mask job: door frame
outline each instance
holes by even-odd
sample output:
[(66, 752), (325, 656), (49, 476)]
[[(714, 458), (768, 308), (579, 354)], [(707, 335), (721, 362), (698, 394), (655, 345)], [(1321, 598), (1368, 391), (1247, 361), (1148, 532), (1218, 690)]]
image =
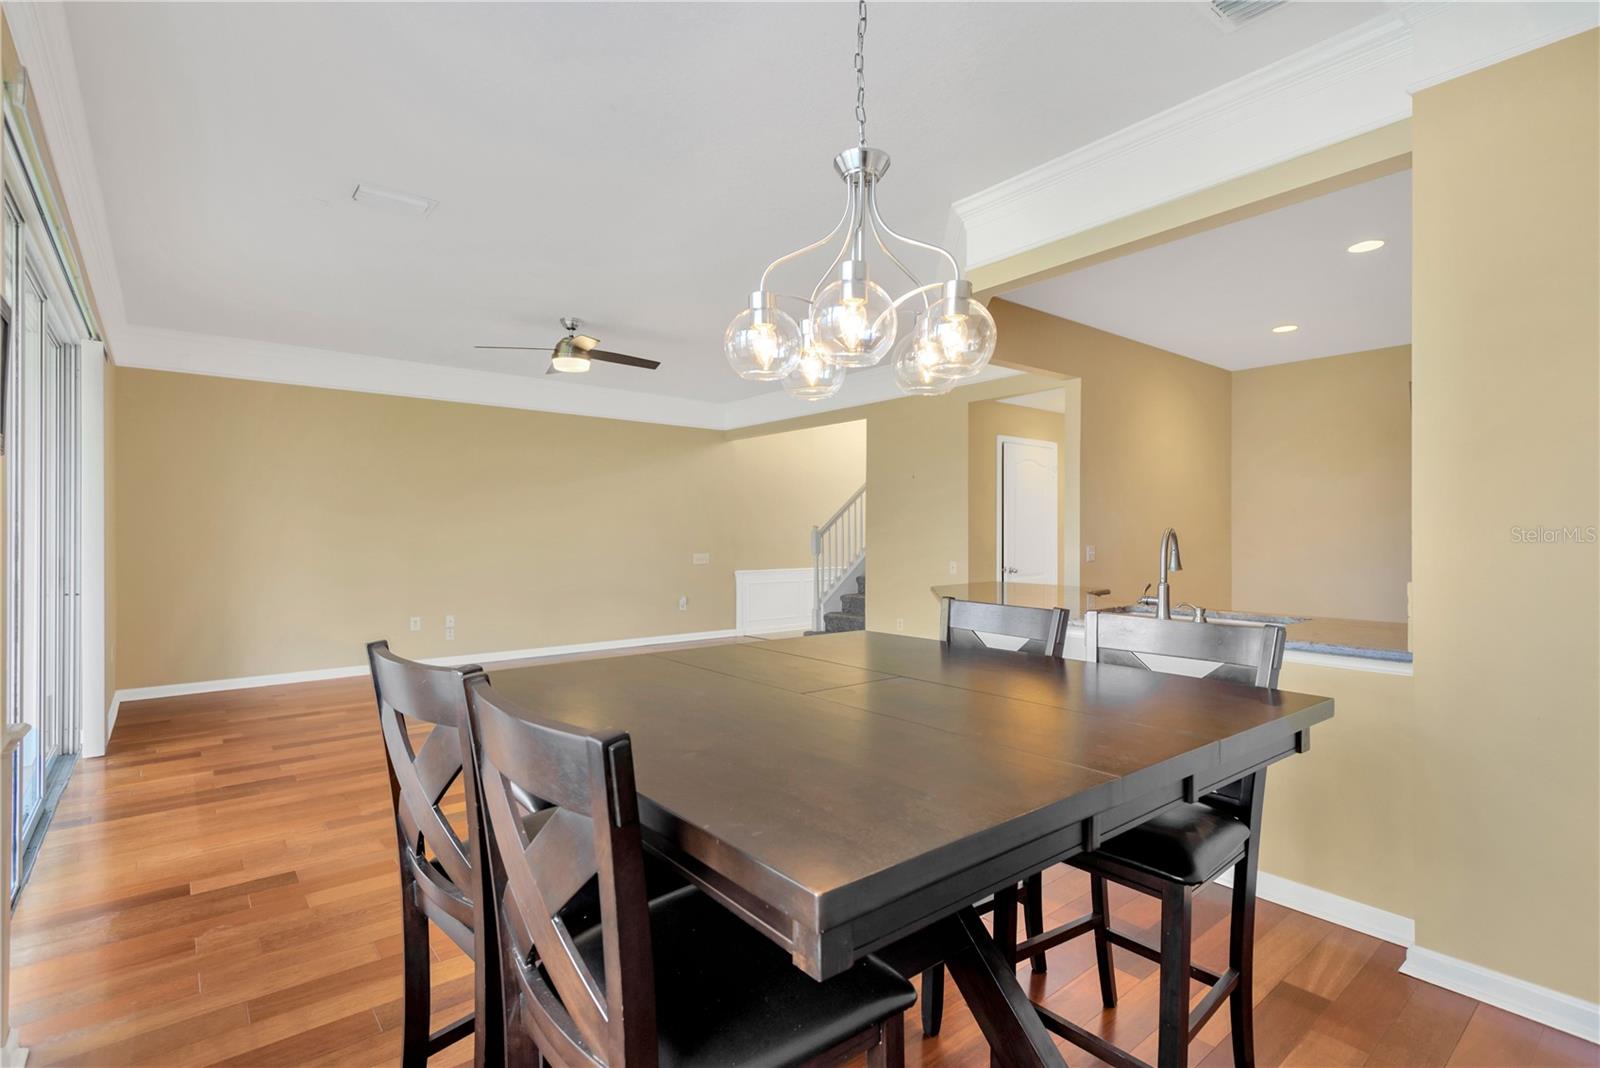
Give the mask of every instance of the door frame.
[(998, 434), (995, 440), (996, 472), (996, 505), (995, 576), (997, 583), (1006, 581), (1004, 573), (1004, 494), (1005, 486), (1004, 471), (1005, 443), (1024, 444), (1047, 447), (1055, 457), (1057, 468), (1056, 507), (1055, 512), (1056, 535), (1055, 556), (1056, 585), (1062, 582), (1062, 497), (1060, 483), (1060, 449), (1057, 442), (1014, 435)]

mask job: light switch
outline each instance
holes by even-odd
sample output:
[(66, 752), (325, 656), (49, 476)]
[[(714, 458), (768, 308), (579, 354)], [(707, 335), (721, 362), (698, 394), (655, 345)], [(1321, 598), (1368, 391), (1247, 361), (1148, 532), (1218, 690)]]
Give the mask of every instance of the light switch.
[(1085, 562), (1093, 562), (1096, 558), (1096, 548), (1093, 544), (1085, 546)]
[(949, 575), (958, 575), (958, 562), (952, 559), (949, 563)]
[(712, 555), (708, 552), (697, 552), (692, 555), (692, 564), (697, 565), (706, 565), (710, 563)]
[(410, 617), (409, 624), (410, 631), (416, 632), (421, 630), (422, 622), (421, 617)]
[(456, 624), (456, 621), (454, 615), (446, 615), (444, 618), (444, 626), (452, 631)]

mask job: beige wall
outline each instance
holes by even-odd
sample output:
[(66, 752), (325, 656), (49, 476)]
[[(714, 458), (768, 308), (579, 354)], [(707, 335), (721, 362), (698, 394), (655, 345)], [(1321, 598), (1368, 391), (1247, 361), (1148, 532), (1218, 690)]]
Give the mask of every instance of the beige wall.
[[(359, 664), (364, 641), (384, 636), (409, 655), (465, 654), (638, 636), (726, 629), (734, 626), (734, 569), (808, 566), (809, 531), (863, 482), (865, 433), (859, 422), (733, 441), (718, 432), (138, 370), (117, 372), (114, 427), (118, 616), (117, 686), (126, 688)], [(442, 639), (443, 615), (457, 616), (456, 641)], [(712, 553), (710, 567), (690, 563), (697, 550)], [(424, 617), (422, 633), (408, 632), (409, 616)]]
[(1600, 523), (1600, 312), (1600, 61), (1600, 33), (1592, 31), (1416, 94), (1414, 115), (1414, 202), (1413, 645), (1416, 661), (1417, 935), (1421, 946), (1585, 999), (1600, 1000), (1600, 572), (1595, 542), (1519, 543), (1513, 527), (1588, 527)]
[(1113, 600), (1138, 597), (1146, 583), (1155, 582), (1161, 532), (1172, 525), (1180, 534), (1185, 569), (1173, 583), (1179, 598), (1214, 608), (1231, 605), (1230, 462), (1231, 379), (1228, 371), (996, 298), (989, 306), (1001, 332), (996, 363), (1081, 380), (1080, 464), (1080, 544), (1096, 546), (1097, 560), (1080, 564), (1080, 585), (1110, 587)]
[(1232, 377), (1232, 604), (1239, 608), (1353, 619), (1399, 621), (1406, 620), (1406, 585), (1410, 575), (1410, 348), (1398, 347), (1237, 372)]
[(1416, 733), (1412, 677), (1290, 662), (1282, 667), (1280, 688), (1334, 698), (1335, 718), (1312, 731), (1311, 751), (1275, 765), (1269, 773), (1262, 839), (1261, 870), (1405, 917), (1416, 917), (1414, 856), (1419, 829), (1411, 816), (1416, 810)]
[(974, 403), (969, 408), (969, 464), (968, 475), (969, 573), (974, 581), (988, 581), (996, 579), (997, 541), (997, 438), (1003, 435), (1052, 442), (1056, 447), (1058, 476), (1057, 497), (1057, 580), (1066, 573), (1064, 551), (1069, 539), (1066, 527), (1068, 486), (1075, 480), (1068, 478), (1068, 415), (1006, 403), (997, 400)]

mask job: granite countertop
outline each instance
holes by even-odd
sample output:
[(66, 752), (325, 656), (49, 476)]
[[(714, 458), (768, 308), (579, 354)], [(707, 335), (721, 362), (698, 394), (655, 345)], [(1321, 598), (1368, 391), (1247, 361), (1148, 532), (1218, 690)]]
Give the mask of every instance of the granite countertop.
[(1066, 608), (1070, 610), (1072, 620), (1080, 620), (1084, 611), (1112, 607), (1108, 589), (1059, 585), (988, 581), (934, 586), (931, 591), (936, 598), (950, 597), (959, 600), (1043, 608)]
[[(1209, 610), (1207, 614), (1214, 619), (1281, 623), (1286, 629), (1285, 650), (1411, 663), (1413, 657), (1408, 646), (1408, 627), (1406, 623), (1262, 613), (1239, 610)], [(1124, 606), (1118, 609), (1142, 615), (1154, 614), (1148, 606)], [(1180, 617), (1188, 618), (1186, 609)]]
[[(1231, 610), (1209, 610), (1208, 615), (1215, 619), (1281, 623), (1286, 628), (1286, 650), (1330, 655), (1411, 663), (1407, 623), (1331, 618)], [(1072, 625), (1080, 625), (1083, 613), (1089, 610), (1116, 610), (1153, 615), (1153, 608), (1118, 604), (1107, 589), (1023, 583), (976, 582), (931, 587), (934, 596), (1001, 604), (1069, 608)]]

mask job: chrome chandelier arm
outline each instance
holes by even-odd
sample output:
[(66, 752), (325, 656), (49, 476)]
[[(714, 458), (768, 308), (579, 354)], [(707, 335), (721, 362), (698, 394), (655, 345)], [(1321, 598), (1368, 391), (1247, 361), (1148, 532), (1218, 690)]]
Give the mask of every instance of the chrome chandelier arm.
[[(877, 246), (911, 283), (918, 291), (923, 291), (920, 281), (890, 248), (883, 240), (876, 226), (871, 227), (874, 240)], [(929, 309), (929, 302), (924, 291), (923, 302), (925, 311)]]
[(923, 285), (909, 291), (893, 301), (890, 307), (891, 310), (897, 310), (901, 305), (915, 297), (925, 294), (931, 291), (942, 289), (945, 283), (940, 282)]
[(948, 262), (957, 281), (962, 280), (963, 276), (961, 268), (953, 255), (947, 250), (939, 246), (917, 240), (898, 233), (883, 221), (876, 202), (876, 187), (873, 183), (868, 190), (868, 209), (876, 229), (880, 229), (889, 236), (905, 244), (939, 254)]
[(846, 182), (851, 192), (850, 200), (856, 209), (848, 235), (828, 267), (823, 273), (813, 289), (809, 303), (814, 305), (818, 295), (823, 287), (828, 284), (834, 270), (856, 242), (866, 216), (866, 202), (867, 196), (864, 190), (858, 190), (858, 185), (865, 186), (865, 180), (863, 176), (857, 182)]
[(836, 238), (855, 214), (855, 188), (847, 183), (847, 194), (845, 208), (840, 220), (830, 232), (822, 238), (810, 244), (778, 258), (766, 267), (761, 276), (759, 290), (766, 290), (769, 276), (778, 267), (807, 254), (825, 245)]

